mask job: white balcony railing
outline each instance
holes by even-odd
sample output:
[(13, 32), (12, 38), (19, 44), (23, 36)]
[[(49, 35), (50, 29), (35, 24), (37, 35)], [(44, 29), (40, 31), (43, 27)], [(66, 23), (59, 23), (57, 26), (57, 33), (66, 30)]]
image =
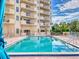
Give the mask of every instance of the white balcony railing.
[(28, 6), (30, 7), (26, 7), (26, 4), (22, 3), (21, 6), (21, 8), (33, 11), (36, 11), (35, 7), (34, 7), (30, 5)]
[(35, 25), (34, 22), (30, 21), (32, 22), (28, 23), (24, 20), (21, 20), (21, 24), (24, 25), (29, 25), (27, 26), (34, 25)]
[(21, 12), (21, 16), (27, 17), (30, 18), (36, 18), (36, 15), (34, 14), (30, 14), (32, 13), (26, 14), (25, 12)]
[(41, 2), (48, 3), (49, 5), (50, 1), (51, 0), (40, 0)]
[(39, 12), (46, 15), (50, 15), (50, 12), (46, 11), (41, 11)]
[(34, 0), (21, 0), (21, 2), (22, 2), (34, 5), (35, 3), (36, 5), (36, 1)]
[(50, 9), (50, 5), (46, 5), (40, 4), (40, 8), (41, 7), (45, 9)]
[(15, 20), (14, 22), (14, 19), (10, 19), (6, 18), (4, 19), (4, 23), (13, 24), (14, 24)]
[(6, 9), (5, 13), (12, 14), (14, 14), (14, 10), (12, 9), (6, 8)]
[(6, 0), (6, 4), (9, 4), (14, 5), (14, 0)]

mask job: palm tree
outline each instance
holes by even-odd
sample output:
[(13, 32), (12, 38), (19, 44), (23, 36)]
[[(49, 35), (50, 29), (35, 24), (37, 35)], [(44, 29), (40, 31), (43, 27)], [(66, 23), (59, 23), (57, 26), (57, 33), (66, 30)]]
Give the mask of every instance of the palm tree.
[(79, 32), (79, 21), (77, 20), (75, 20), (70, 23), (70, 28), (72, 32)]

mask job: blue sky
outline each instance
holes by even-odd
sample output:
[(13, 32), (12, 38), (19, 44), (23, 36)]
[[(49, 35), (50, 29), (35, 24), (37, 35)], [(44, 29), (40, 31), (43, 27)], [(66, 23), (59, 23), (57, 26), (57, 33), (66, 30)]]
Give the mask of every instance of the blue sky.
[(57, 22), (58, 23), (64, 21), (69, 22), (74, 19), (78, 19), (79, 17), (79, 0), (51, 0), (52, 2), (52, 18), (53, 22)]

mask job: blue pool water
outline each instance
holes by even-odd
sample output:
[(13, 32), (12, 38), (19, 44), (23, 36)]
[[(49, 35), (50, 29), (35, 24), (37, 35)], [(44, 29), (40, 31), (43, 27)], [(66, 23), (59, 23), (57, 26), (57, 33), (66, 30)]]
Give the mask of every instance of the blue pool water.
[(26, 37), (26, 38), (22, 40), (7, 48), (6, 49), (7, 52), (78, 52), (79, 50), (79, 48), (76, 47), (65, 42), (55, 38), (44, 36), (30, 36)]

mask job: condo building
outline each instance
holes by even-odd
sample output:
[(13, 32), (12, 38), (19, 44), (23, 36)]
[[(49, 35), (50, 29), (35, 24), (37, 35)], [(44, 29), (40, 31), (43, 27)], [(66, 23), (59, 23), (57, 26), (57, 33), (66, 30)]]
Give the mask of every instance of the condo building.
[(50, 6), (51, 3), (50, 0), (6, 0), (6, 6), (5, 10), (4, 23), (3, 27), (4, 29), (4, 35), (8, 37), (14, 36), (29, 35), (50, 35), (50, 30), (51, 26), (50, 28), (51, 19)]

